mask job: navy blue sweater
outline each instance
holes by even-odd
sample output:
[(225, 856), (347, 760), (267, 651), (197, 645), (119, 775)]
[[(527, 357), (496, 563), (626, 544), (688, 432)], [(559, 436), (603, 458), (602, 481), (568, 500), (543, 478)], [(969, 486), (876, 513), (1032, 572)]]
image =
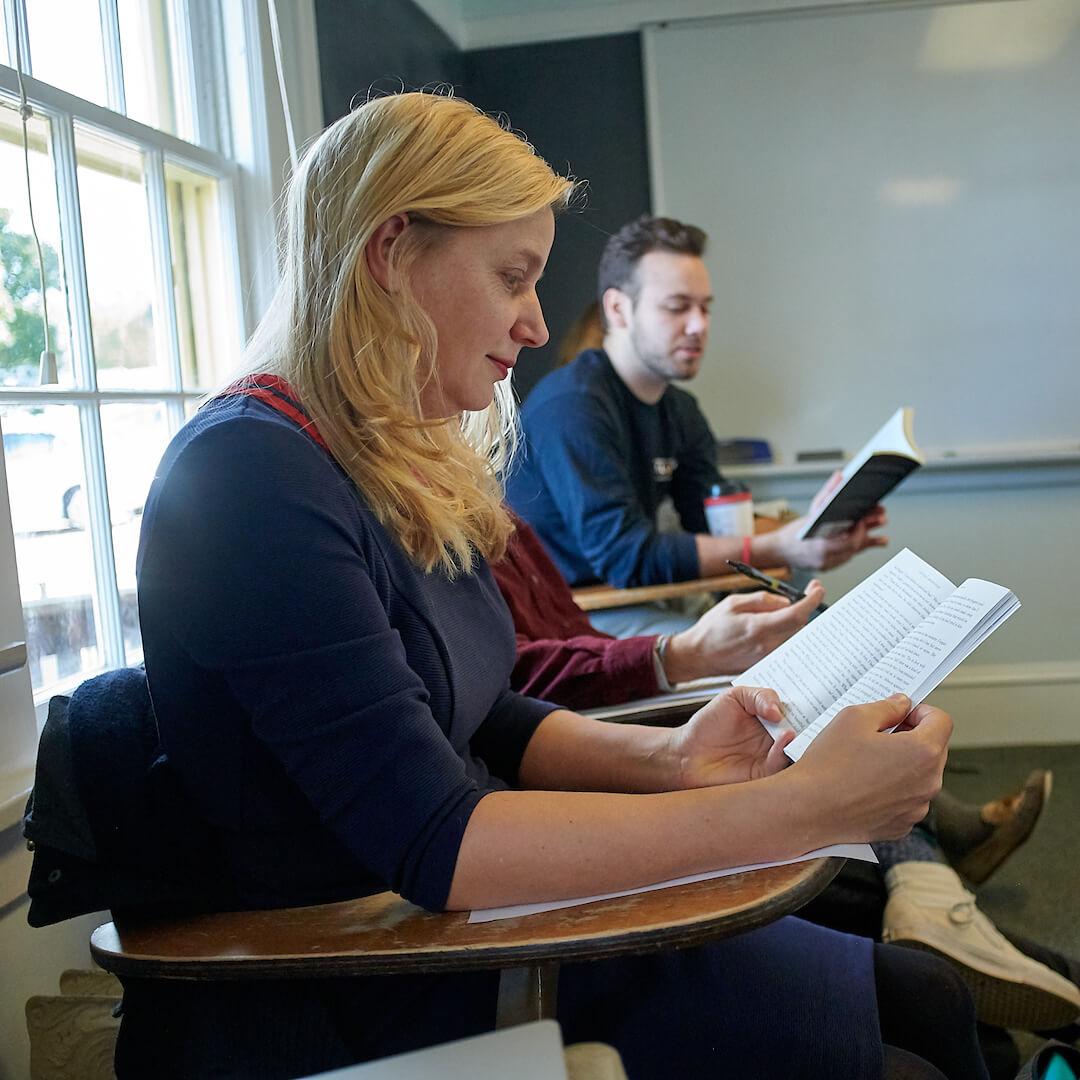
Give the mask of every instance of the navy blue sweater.
[(357, 490), (324, 450), (287, 418), (252, 398), (230, 397), (204, 408), (173, 440), (159, 468), (144, 514), (138, 566), (139, 605), (149, 685), (165, 749), (203, 815), (217, 829), (225, 861), (245, 905), (272, 906), (319, 902), (391, 888), (417, 903), (438, 910), (446, 900), (463, 832), (473, 809), (484, 795), (514, 782), (521, 755), (537, 724), (554, 707), (514, 694), (508, 689), (515, 653), (512, 621), (486, 566), (454, 581), (417, 570), (376, 520)]
[[(515, 646), (510, 618), (486, 567), (454, 582), (418, 572), (374, 519), (354, 487), (309, 436), (261, 402), (233, 397), (204, 409), (172, 441), (146, 507), (139, 563), (140, 610), (150, 689), (169, 758), (217, 835), (241, 903), (275, 905), (323, 901), (391, 886), (430, 908), (443, 904), (468, 816), (484, 794), (512, 780), (525, 745), (550, 706), (507, 691)], [(880, 1075), (880, 1051), (869, 940), (849, 938), (791, 919), (714, 946), (562, 966), (558, 1013), (567, 1041), (600, 1040), (616, 1044), (632, 1077), (748, 1075), (763, 1079)], [(296, 1077), (489, 1030), (495, 1019), (497, 973), (479, 971), (338, 979), (279, 979), (251, 982), (125, 979), (124, 1010), (115, 1062), (119, 1077)]]
[[(514, 510), (534, 528), (570, 585), (578, 586), (602, 580), (621, 587), (689, 580), (700, 575), (694, 534), (707, 532), (702, 499), (721, 478), (716, 466), (715, 440), (693, 396), (671, 385), (656, 404), (644, 404), (626, 387), (603, 351), (590, 349), (544, 378), (529, 395), (521, 414), (526, 443), (507, 480), (507, 497)], [(656, 509), (667, 494), (672, 498), (685, 533), (659, 533), (656, 527)]]

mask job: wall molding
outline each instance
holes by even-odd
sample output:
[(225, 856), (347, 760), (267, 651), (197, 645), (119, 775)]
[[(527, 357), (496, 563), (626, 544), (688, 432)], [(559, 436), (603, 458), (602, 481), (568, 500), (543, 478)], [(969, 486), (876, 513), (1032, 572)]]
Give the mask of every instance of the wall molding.
[[(942, 685), (943, 689), (963, 689), (981, 687), (1033, 686), (1056, 687), (1080, 684), (1080, 660), (1075, 661), (1019, 662), (1000, 664), (965, 664), (946, 679)], [(1080, 741), (1080, 728), (1075, 733), (1076, 741)]]
[(966, 664), (939, 687), (932, 696), (933, 702), (951, 713), (954, 722), (953, 747), (1077, 744), (1080, 740), (1080, 660), (1049, 662), (1022, 662), (993, 665)]
[[(1055, 449), (1013, 452), (1003, 448), (993, 453), (929, 457), (923, 467), (910, 475), (890, 498), (913, 494), (1080, 486), (1080, 451)], [(833, 470), (847, 462), (831, 463), (721, 466), (725, 476), (747, 483), (758, 500), (778, 498), (807, 499), (813, 496)]]

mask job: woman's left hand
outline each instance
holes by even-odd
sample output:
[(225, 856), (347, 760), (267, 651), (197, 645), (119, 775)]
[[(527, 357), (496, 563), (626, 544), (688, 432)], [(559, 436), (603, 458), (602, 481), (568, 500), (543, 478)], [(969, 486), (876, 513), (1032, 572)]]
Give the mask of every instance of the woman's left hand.
[(779, 698), (774, 690), (742, 686), (721, 693), (701, 709), (685, 725), (673, 731), (673, 745), (679, 765), (678, 787), (685, 789), (741, 782), (761, 778), (779, 772), (790, 763), (782, 750), (794, 737), (794, 731), (787, 729), (776, 742), (758, 720), (758, 716), (773, 722), (782, 722), (783, 718)]

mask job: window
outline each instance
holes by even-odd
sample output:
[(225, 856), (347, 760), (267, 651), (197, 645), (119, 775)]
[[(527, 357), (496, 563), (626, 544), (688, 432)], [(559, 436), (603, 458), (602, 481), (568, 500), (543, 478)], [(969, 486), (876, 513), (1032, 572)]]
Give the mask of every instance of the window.
[[(229, 26), (238, 20), (231, 0), (0, 0), (0, 377), (0, 416), (19, 584), (34, 695), (37, 702), (97, 671), (141, 660), (135, 589), (135, 560), (142, 509), (157, 461), (169, 439), (202, 396), (236, 365), (246, 328), (240, 284), (254, 273), (235, 213), (242, 178), (232, 146), (230, 118)], [(15, 45), (20, 45), (26, 94), (34, 113), (28, 122), (26, 154), (45, 280), (43, 296), (28, 203)], [(43, 311), (47, 304), (50, 345), (57, 358), (57, 384), (40, 386), (38, 358), (44, 346)]]

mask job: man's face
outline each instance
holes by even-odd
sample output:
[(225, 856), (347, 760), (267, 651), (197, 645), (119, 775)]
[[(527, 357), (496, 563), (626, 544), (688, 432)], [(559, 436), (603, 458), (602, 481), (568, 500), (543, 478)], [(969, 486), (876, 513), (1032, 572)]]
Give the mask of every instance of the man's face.
[(691, 379), (698, 373), (707, 340), (712, 299), (710, 279), (703, 260), (695, 256), (656, 251), (643, 256), (636, 268), (638, 295), (629, 307), (626, 318), (629, 335), (642, 368), (658, 378), (671, 382)]

